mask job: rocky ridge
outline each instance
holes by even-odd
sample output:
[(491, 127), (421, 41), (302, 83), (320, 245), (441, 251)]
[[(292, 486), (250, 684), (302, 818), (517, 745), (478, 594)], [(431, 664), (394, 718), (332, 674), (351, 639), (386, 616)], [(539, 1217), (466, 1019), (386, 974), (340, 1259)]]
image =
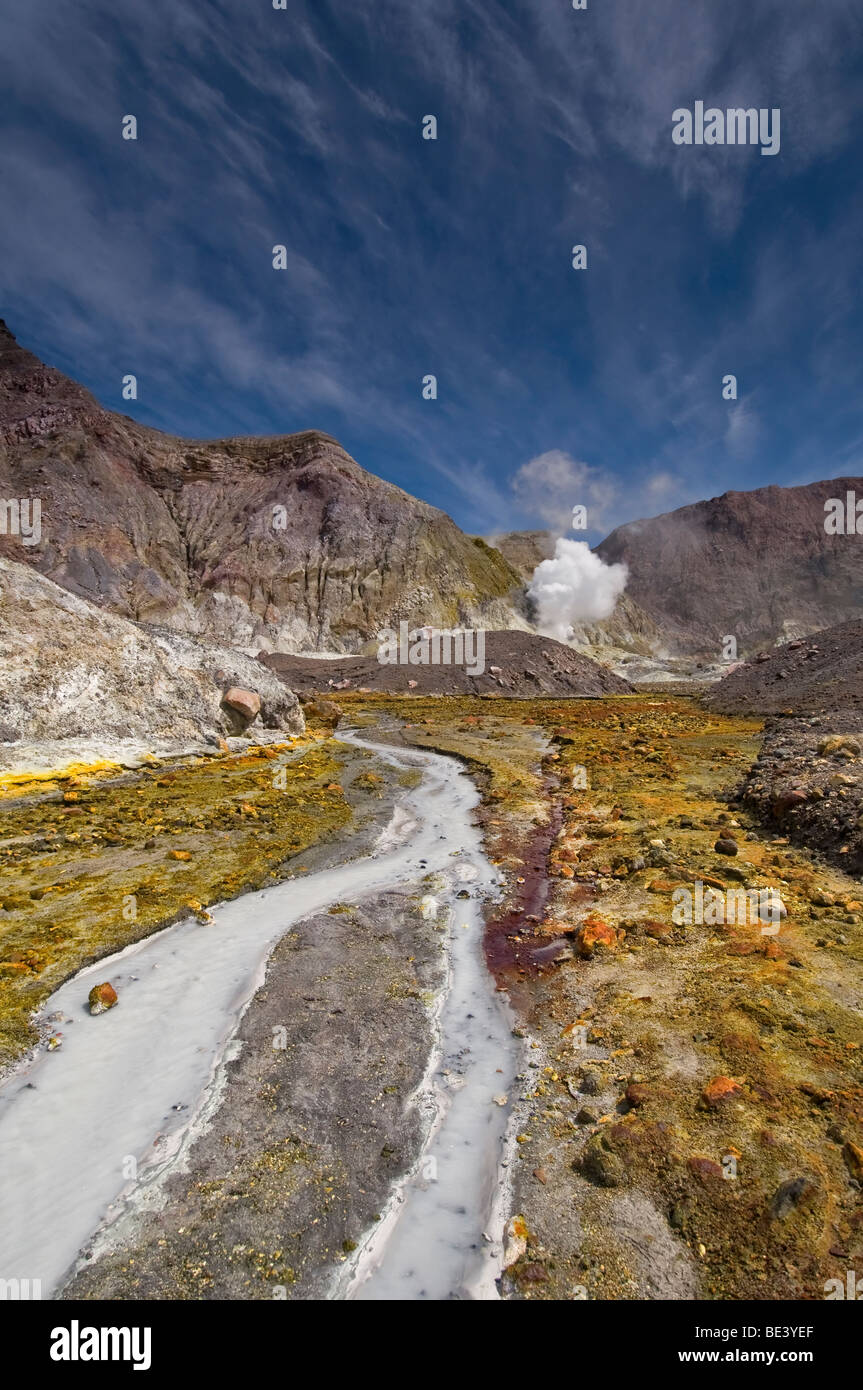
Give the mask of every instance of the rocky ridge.
[(595, 550), (606, 563), (625, 563), (630, 571), (626, 594), (659, 626), (670, 649), (685, 652), (702, 652), (719, 659), (723, 637), (735, 635), (740, 653), (749, 654), (766, 644), (806, 635), (823, 627), (857, 617), (863, 608), (863, 573), (860, 562), (863, 538), (856, 535), (828, 535), (825, 529), (825, 501), (852, 493), (863, 498), (863, 477), (847, 477), (788, 488), (773, 486), (742, 492), (732, 491), (651, 519), (632, 522), (617, 528)]
[(261, 663), (280, 676), (292, 688), (304, 694), (313, 691), (333, 694), (336, 699), (351, 691), (375, 691), (420, 695), (496, 695), (522, 699), (540, 696), (597, 697), (604, 694), (632, 692), (633, 687), (614, 672), (565, 645), (550, 639), (518, 631), (484, 632), (483, 671), (473, 675), (467, 665), (424, 664), (420, 665), (381, 664), (374, 655), (341, 658), (333, 660), (276, 654), (261, 656)]
[(158, 624), (252, 652), (277, 649), (350, 651), (395, 622), (527, 627), (518, 610), (520, 579), (499, 553), (480, 540), (467, 537), (446, 514), (364, 471), (331, 437), (314, 430), (281, 436), (198, 441), (173, 437), (102, 408), (91, 394), (22, 348), (0, 320), (0, 497), (41, 499), (42, 542), (26, 547), (16, 535), (0, 535), (0, 555), (32, 565), (62, 587), (126, 618)]

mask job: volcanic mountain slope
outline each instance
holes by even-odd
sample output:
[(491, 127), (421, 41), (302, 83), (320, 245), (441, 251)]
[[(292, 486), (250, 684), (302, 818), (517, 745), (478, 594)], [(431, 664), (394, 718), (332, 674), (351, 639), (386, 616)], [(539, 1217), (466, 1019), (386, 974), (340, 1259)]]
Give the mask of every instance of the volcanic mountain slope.
[[(627, 664), (626, 653), (634, 653), (650, 657), (659, 657), (666, 645), (662, 627), (644, 611), (627, 591), (619, 597), (613, 614), (609, 618), (589, 623), (576, 621), (573, 625), (573, 641), (577, 647), (600, 650), (622, 668)], [(494, 538), (493, 544), (527, 584), (541, 561), (553, 557), (555, 550), (555, 536), (548, 530), (509, 532)]]
[(297, 735), (305, 726), (296, 696), (257, 662), (244, 655), (177, 633), (147, 631), (119, 616), (99, 610), (25, 566), (0, 558), (0, 650), (4, 659), (0, 687), (0, 769), (23, 764), (36, 744), (47, 756), (46, 742), (75, 739), (109, 748), (131, 740), (138, 743), (217, 742), (219, 735), (240, 732), (237, 719), (222, 707), (222, 699), (231, 686), (249, 688), (261, 697), (261, 711), (249, 729), (262, 737), (261, 726)]
[(824, 504), (830, 498), (844, 499), (849, 491), (863, 498), (863, 478), (852, 476), (790, 488), (768, 487), (746, 492), (731, 492), (654, 518), (620, 526), (597, 547), (597, 554), (607, 563), (625, 563), (630, 571), (626, 594), (661, 627), (671, 648), (720, 656), (723, 637), (735, 635), (741, 654), (859, 616), (863, 609), (863, 535), (827, 535)]
[(530, 580), (537, 565), (543, 560), (553, 557), (555, 546), (555, 538), (551, 532), (546, 530), (534, 530), (530, 531), (514, 531), (490, 538), (490, 542), (504, 557), (507, 562), (520, 576), (526, 583)]
[(251, 650), (353, 649), (399, 620), (440, 625), (527, 626), (509, 600), (520, 592), (520, 578), (485, 541), (468, 539), (447, 515), (364, 471), (332, 438), (315, 431), (270, 438), (238, 438), (207, 442), (174, 438), (102, 408), (88, 392), (20, 347), (0, 320), (0, 497), (42, 499), (42, 543), (26, 547), (17, 536), (0, 535), (0, 554), (33, 565), (61, 586), (125, 617), (213, 637), (224, 644)]
[(463, 695), (496, 694), (510, 698), (561, 697), (587, 697), (632, 692), (630, 683), (589, 658), (556, 641), (524, 632), (502, 631), (483, 633), (484, 647), (483, 672), (471, 675), (472, 664), (380, 664), (375, 656), (351, 657), (334, 660), (275, 654), (261, 656), (260, 661), (276, 673), (293, 689), (303, 693), (313, 691), (334, 692), (337, 699), (341, 690), (369, 690), (421, 695)]

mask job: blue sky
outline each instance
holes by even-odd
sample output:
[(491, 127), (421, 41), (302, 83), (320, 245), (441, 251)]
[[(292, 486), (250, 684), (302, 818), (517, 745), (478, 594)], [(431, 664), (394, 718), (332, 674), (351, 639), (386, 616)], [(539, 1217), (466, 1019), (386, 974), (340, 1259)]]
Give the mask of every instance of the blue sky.
[[(575, 12), (569, 0), (290, 0), (284, 12), (258, 0), (4, 0), (0, 22), (1, 132), (0, 311), (21, 342), (84, 383), (107, 405), (174, 433), (204, 437), (320, 428), (336, 436), (363, 466), (446, 510), (470, 533), (548, 524), (563, 529), (573, 503), (587, 503), (593, 540), (620, 522), (728, 490), (862, 472), (860, 289), (863, 272), (863, 11), (858, 0), (596, 0)], [(694, 104), (781, 108), (781, 153), (768, 159), (755, 147), (676, 147), (671, 138), (673, 109)], [(121, 401), (121, 378), (132, 371), (140, 381), (138, 402)], [(588, 270), (571, 269), (571, 246), (588, 246)], [(439, 400), (422, 400), (424, 374), (438, 376)], [(724, 374), (738, 376), (739, 400), (722, 400)], [(122, 116), (137, 116), (139, 140), (121, 139)], [(288, 270), (272, 270), (272, 246), (288, 246)], [(439, 119), (437, 142), (420, 138), (425, 114)]]

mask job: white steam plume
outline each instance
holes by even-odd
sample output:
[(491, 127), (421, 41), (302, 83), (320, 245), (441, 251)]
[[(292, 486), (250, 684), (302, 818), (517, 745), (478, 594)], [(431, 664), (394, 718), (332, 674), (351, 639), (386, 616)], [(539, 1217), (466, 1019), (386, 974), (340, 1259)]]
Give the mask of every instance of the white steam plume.
[(536, 605), (537, 625), (544, 634), (565, 642), (570, 636), (573, 625), (580, 622), (595, 622), (611, 616), (627, 582), (628, 572), (624, 564), (606, 565), (585, 543), (561, 538), (556, 540), (554, 557), (544, 560), (536, 567), (528, 587), (528, 593)]

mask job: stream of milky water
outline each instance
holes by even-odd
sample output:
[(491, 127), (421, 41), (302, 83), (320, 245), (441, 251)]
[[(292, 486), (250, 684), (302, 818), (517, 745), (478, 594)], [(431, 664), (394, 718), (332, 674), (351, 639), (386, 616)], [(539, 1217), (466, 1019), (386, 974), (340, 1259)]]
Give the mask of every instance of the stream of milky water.
[[(398, 767), (422, 767), (423, 784), (405, 795), (376, 849), (367, 858), (241, 897), (213, 909), (213, 925), (183, 921), (83, 971), (50, 996), (40, 1017), (59, 1015), (65, 1043), (59, 1052), (39, 1051), (0, 1086), (0, 1279), (41, 1280), (43, 1298), (60, 1288), (93, 1234), (130, 1209), (141, 1208), (141, 1192), (165, 1175), (218, 1099), (223, 1062), (242, 1014), (262, 980), (270, 950), (292, 924), (336, 901), (353, 900), (394, 885), (419, 882), (428, 872), (442, 872), (447, 888), (435, 894), (437, 912), (448, 916), (450, 984), (440, 1015), (439, 1054), (433, 1058), (419, 1101), (436, 1116), (434, 1132), (418, 1168), (395, 1195), (383, 1220), (334, 1294), (362, 1299), (495, 1297), (494, 1276), (500, 1268), (500, 1230), (492, 1231), (507, 1115), (493, 1100), (509, 1092), (518, 1062), (509, 1014), (483, 962), (481, 897), (500, 884), (470, 817), (479, 795), (456, 761), (425, 751), (383, 747), (341, 732), (339, 737), (373, 751)], [(106, 1014), (92, 1019), (85, 1006), (91, 986), (110, 977), (121, 1003)], [(127, 1182), (131, 1162), (138, 1165), (138, 1180)]]

